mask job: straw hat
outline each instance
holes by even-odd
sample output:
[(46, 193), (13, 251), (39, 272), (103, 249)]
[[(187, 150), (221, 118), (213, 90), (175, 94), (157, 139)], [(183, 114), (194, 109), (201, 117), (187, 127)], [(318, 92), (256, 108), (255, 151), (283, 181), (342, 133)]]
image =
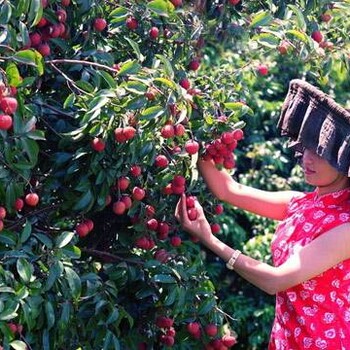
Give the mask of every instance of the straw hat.
[(320, 156), (328, 161), (334, 168), (350, 177), (350, 112), (345, 109), (338, 104), (329, 96), (310, 84), (303, 80), (295, 79), (290, 82), (289, 90), (282, 107), (280, 118), (277, 125), (281, 132), (281, 136), (289, 136), (289, 146), (295, 150), (300, 151), (305, 148), (310, 149)]

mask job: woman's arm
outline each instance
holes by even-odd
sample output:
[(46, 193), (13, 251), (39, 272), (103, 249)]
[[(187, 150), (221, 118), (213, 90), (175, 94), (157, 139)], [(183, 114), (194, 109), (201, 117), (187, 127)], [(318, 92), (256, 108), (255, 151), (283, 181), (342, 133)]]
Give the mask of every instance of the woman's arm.
[(211, 192), (219, 199), (239, 208), (274, 220), (282, 220), (286, 214), (288, 204), (292, 197), (301, 194), (300, 192), (290, 191), (283, 191), (273, 192), (265, 191), (239, 184), (225, 171), (218, 170), (212, 161), (198, 160), (198, 168), (203, 178)]
[[(293, 255), (289, 257), (285, 263), (277, 267), (258, 261), (242, 254), (238, 257), (234, 266), (234, 270), (240, 275), (248, 281), (269, 294), (275, 294), (307, 280), (320, 274), (340, 262), (350, 258), (350, 223), (347, 223), (326, 232), (307, 245), (295, 251)], [(210, 227), (204, 215), (202, 207), (196, 201), (196, 206), (198, 213), (198, 219), (194, 221), (190, 221), (187, 216), (185, 200), (182, 198), (179, 202), (176, 211), (176, 217), (181, 223), (184, 229), (200, 239), (201, 243), (225, 261), (229, 260), (235, 250), (230, 247), (211, 234)]]

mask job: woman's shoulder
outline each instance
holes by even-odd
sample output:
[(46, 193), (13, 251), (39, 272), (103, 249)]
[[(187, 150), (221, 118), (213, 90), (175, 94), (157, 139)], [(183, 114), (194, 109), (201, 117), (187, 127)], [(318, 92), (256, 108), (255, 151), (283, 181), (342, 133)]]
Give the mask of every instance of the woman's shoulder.
[(288, 209), (293, 211), (293, 210), (297, 209), (304, 204), (314, 200), (315, 196), (315, 191), (307, 191), (303, 192), (299, 191), (291, 191), (292, 193), (291, 192), (292, 195), (288, 205)]

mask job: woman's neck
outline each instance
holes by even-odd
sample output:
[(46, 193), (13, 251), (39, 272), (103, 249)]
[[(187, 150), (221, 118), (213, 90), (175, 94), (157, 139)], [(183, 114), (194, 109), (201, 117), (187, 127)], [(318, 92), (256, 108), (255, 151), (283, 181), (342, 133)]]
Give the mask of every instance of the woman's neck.
[(347, 188), (350, 188), (350, 178), (343, 175), (339, 177), (334, 181), (334, 182), (325, 186), (318, 186), (317, 189), (318, 195), (321, 196), (326, 194), (335, 192), (343, 190)]

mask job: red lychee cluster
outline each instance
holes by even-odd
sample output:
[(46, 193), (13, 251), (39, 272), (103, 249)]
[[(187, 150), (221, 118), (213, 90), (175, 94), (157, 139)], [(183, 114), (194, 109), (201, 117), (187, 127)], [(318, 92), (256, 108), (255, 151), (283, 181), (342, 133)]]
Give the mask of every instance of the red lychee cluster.
[(181, 175), (175, 175), (172, 180), (168, 185), (164, 187), (162, 191), (164, 195), (169, 195), (173, 194), (180, 195), (185, 192), (186, 188), (186, 179)]
[(220, 137), (210, 142), (205, 145), (205, 150), (203, 155), (203, 159), (208, 160), (213, 160), (216, 165), (221, 165), (227, 169), (233, 169), (235, 166), (235, 162), (233, 152), (237, 146), (237, 142), (244, 138), (244, 134), (242, 129), (234, 129), (236, 130), (223, 132)]
[(155, 321), (156, 326), (159, 328), (161, 332), (159, 336), (159, 342), (168, 347), (172, 347), (174, 345), (176, 332), (173, 326), (174, 320), (171, 318), (161, 315), (163, 316), (158, 316)]
[(1, 83), (0, 86), (0, 130), (8, 130), (12, 127), (13, 123), (12, 115), (15, 113), (18, 107), (18, 103), (16, 98), (12, 96), (12, 91), (11, 89), (6, 87), (5, 84)]
[[(185, 129), (184, 125), (180, 124), (175, 124), (171, 121), (167, 121), (165, 125), (162, 127), (160, 132), (162, 137), (166, 139), (170, 139), (175, 137), (180, 137), (184, 135), (185, 133)], [(173, 108), (175, 107), (170, 107)]]
[(86, 236), (93, 230), (94, 226), (94, 222), (90, 219), (84, 219), (84, 220), (77, 224), (75, 228), (77, 234), (82, 238)]
[[(50, 40), (58, 38), (67, 39), (69, 34), (66, 26), (67, 14), (66, 10), (62, 8), (58, 8), (55, 12), (55, 17), (52, 22), (45, 17), (42, 17), (37, 24), (34, 31), (29, 34), (29, 47), (34, 48), (41, 53), (42, 56), (49, 56), (51, 53)], [(63, 6), (69, 6), (70, 2), (68, 1), (62, 1), (61, 4)], [(43, 4), (44, 9), (48, 5), (45, 1)]]
[(117, 127), (114, 131), (114, 135), (116, 142), (120, 143), (124, 143), (129, 140), (130, 140), (135, 137), (136, 131), (137, 130), (133, 127), (131, 126), (128, 126), (124, 127)]
[(198, 322), (191, 322), (186, 325), (186, 329), (192, 338), (197, 339), (201, 339), (203, 333), (205, 333), (208, 337), (213, 338), (205, 345), (204, 349), (209, 350), (226, 350), (234, 346), (237, 342), (236, 338), (230, 334), (226, 334), (221, 337), (217, 338), (218, 333), (218, 329), (217, 324), (209, 323), (203, 326)]
[(331, 41), (327, 41), (325, 37), (321, 31), (319, 30), (314, 30), (311, 34), (311, 38), (316, 42), (318, 43), (321, 48), (330, 50), (333, 49), (334, 45)]
[(123, 215), (127, 210), (131, 208), (133, 201), (142, 201), (146, 194), (145, 190), (143, 188), (136, 186), (133, 187), (130, 194), (126, 193), (121, 193), (126, 191), (130, 184), (130, 180), (127, 176), (122, 176), (117, 179), (115, 187), (119, 194), (119, 199), (113, 203), (113, 212), (117, 215)]
[(146, 250), (151, 250), (155, 247), (155, 243), (153, 239), (151, 237), (147, 236), (142, 236), (138, 238), (137, 238), (135, 242), (135, 247)]
[(167, 239), (169, 234), (170, 228), (169, 224), (166, 222), (162, 221), (158, 221), (158, 220), (154, 218), (147, 219), (146, 226), (149, 231), (153, 231), (157, 233), (157, 235), (158, 239), (163, 240)]
[[(120, 176), (116, 181), (115, 185), (112, 189), (116, 194), (117, 200), (113, 202), (112, 208), (113, 212), (117, 215), (124, 215), (132, 206), (134, 202), (139, 202), (143, 200), (146, 196), (146, 190), (140, 185), (134, 185), (130, 187), (131, 181), (129, 176)], [(136, 179), (141, 176), (142, 172), (142, 167), (136, 164), (130, 166), (128, 173), (129, 173), (131, 177)]]

